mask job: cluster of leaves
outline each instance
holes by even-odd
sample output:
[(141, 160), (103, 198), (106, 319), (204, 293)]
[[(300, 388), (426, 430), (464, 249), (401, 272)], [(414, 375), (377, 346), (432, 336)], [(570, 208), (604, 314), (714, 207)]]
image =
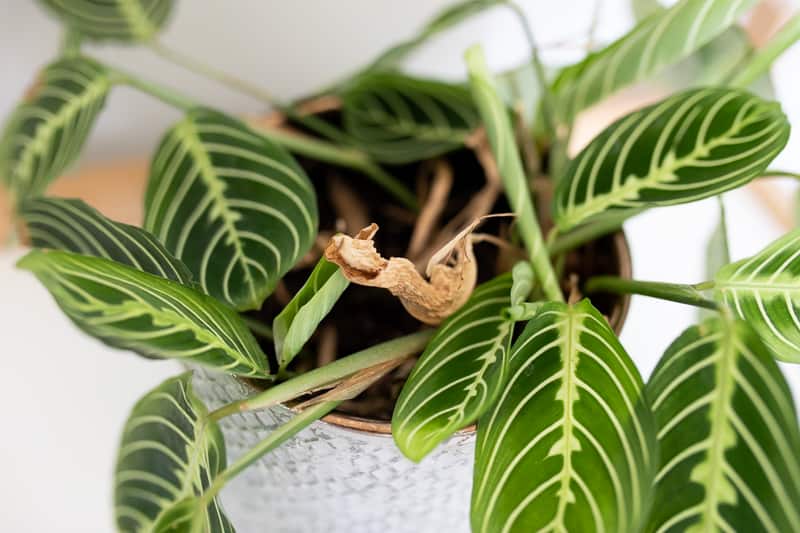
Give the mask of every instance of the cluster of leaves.
[[(401, 393), (392, 421), (394, 439), (405, 456), (419, 461), (460, 428), (479, 422), (471, 517), (474, 532), (552, 530), (587, 531), (696, 530), (791, 531), (800, 521), (800, 432), (792, 399), (775, 359), (800, 363), (800, 230), (785, 236), (754, 257), (716, 268), (710, 286), (720, 312), (687, 330), (669, 347), (647, 385), (605, 319), (589, 301), (563, 303), (538, 225), (507, 107), (477, 54), (470, 54), (471, 87), (409, 77), (395, 70), (400, 60), (429, 37), (501, 1), (473, 0), (457, 4), (429, 23), (418, 37), (392, 48), (339, 89), (347, 142), (372, 165), (413, 163), (460, 148), (483, 125), (531, 259), (477, 288), (466, 303), (435, 330)], [(75, 161), (110, 90), (130, 78), (81, 54), (72, 54), (49, 65), (6, 124), (0, 145), (0, 172), (36, 250), (19, 263), (40, 279), (75, 325), (108, 344), (154, 358), (175, 358), (242, 376), (273, 380), (298, 354), (349, 284), (337, 267), (323, 259), (272, 325), (278, 368), (273, 368), (239, 313), (260, 307), (279, 281), (310, 250), (319, 226), (315, 191), (306, 174), (277, 139), (217, 110), (191, 104), (164, 136), (151, 162), (143, 229), (115, 222), (78, 200), (42, 197), (47, 185)], [(562, 235), (602, 226), (607, 232), (644, 209), (713, 197), (759, 177), (788, 141), (789, 125), (779, 106), (735, 86), (688, 89), (621, 118), (600, 134), (557, 174), (553, 218)], [(215, 498), (241, 464), (226, 468), (224, 441), (215, 420), (192, 392), (189, 373), (160, 384), (136, 405), (125, 427), (118, 460), (115, 501), (118, 528), (124, 531), (234, 531)], [(544, 91), (553, 97), (556, 122), (570, 126), (580, 111), (618, 90), (703, 52), (732, 31), (731, 25), (754, 1), (682, 0), (669, 9), (657, 9), (626, 36), (563, 71)], [(43, 1), (80, 38), (152, 43), (174, 4), (161, 0)], [(251, 461), (332, 408), (341, 396), (304, 412), (244, 460)], [(529, 302), (537, 283), (549, 302)], [(515, 323), (528, 322), (515, 339)]]

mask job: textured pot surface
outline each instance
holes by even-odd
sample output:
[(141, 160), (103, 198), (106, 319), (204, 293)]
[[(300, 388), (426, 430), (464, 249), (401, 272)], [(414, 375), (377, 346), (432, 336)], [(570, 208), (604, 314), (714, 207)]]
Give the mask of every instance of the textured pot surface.
[[(475, 433), (455, 435), (417, 465), (403, 457), (395, 446), (391, 436), (348, 429), (323, 421), (317, 421), (244, 472), (226, 487), (222, 494), (224, 508), (240, 533), (467, 533), (470, 492)], [(293, 415), (289, 409), (278, 406), (257, 412), (233, 415), (221, 421), (230, 461), (244, 453)], [(195, 390), (211, 409), (255, 393), (251, 387), (227, 375), (195, 368)]]

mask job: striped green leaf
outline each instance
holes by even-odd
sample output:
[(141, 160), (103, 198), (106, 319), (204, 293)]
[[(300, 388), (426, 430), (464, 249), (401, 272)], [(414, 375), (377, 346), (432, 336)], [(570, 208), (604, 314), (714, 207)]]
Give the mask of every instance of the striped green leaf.
[(647, 385), (647, 393), (655, 411), (660, 447), (660, 465), (656, 480), (656, 503), (650, 518), (648, 531), (711, 531), (782, 532), (797, 531), (800, 521), (800, 432), (790, 393), (780, 370), (763, 344), (745, 323), (723, 317), (710, 319), (685, 331), (667, 350)]
[(554, 215), (560, 230), (568, 230), (589, 219), (614, 210), (678, 204), (705, 198), (742, 185), (760, 175), (784, 147), (789, 137), (789, 124), (777, 103), (765, 101), (749, 93), (734, 89), (709, 88), (684, 91), (656, 104), (634, 112), (615, 122), (589, 144), (570, 164), (557, 186)]
[(316, 330), (318, 326), (331, 310), (349, 284), (337, 265), (322, 257), (303, 286), (273, 321), (273, 334), (276, 353), (280, 367), (285, 368), (300, 351)]
[(20, 207), (19, 214), (25, 222), (31, 242), (35, 247), (69, 251), (84, 255), (103, 257), (188, 286), (192, 285), (191, 274), (186, 266), (165, 249), (153, 236), (140, 228), (108, 219), (92, 207), (77, 199), (49, 198), (42, 197), (26, 200)]
[(66, 24), (81, 34), (94, 39), (122, 41), (150, 41), (166, 22), (173, 8), (175, 0), (40, 0)]
[(756, 0), (681, 0), (669, 9), (659, 11), (644, 19), (630, 32), (605, 48), (588, 56), (581, 62), (564, 70), (554, 82), (553, 87), (561, 117), (568, 122), (579, 112), (624, 87), (648, 78), (669, 65), (677, 62), (693, 53), (734, 23), (738, 17), (755, 4)]
[(382, 52), (364, 71), (390, 70), (398, 66), (408, 55), (435, 36), (457, 25), (463, 21), (485, 10), (503, 2), (503, 0), (464, 0), (450, 4), (439, 12), (422, 27), (420, 31), (411, 38), (397, 44)]
[(182, 359), (239, 375), (269, 377), (267, 360), (254, 338), (237, 314), (214, 299), (185, 286), (106, 259), (58, 251), (32, 251), (20, 261), (18, 266), (34, 273), (51, 293), (61, 308), (73, 322), (87, 333), (114, 347), (132, 350), (147, 357)]
[(6, 182), (17, 199), (39, 194), (78, 157), (89, 133), (103, 105), (112, 84), (108, 73), (103, 67), (88, 59), (75, 57), (56, 61), (45, 68), (26, 99), (14, 110), (5, 126), (0, 142), (0, 178)]
[(187, 265), (204, 291), (239, 310), (258, 309), (278, 281), (310, 248), (316, 236), (318, 221), (316, 198), (312, 185), (304, 172), (287, 152), (251, 130), (241, 122), (209, 109), (195, 109), (165, 135), (153, 159), (145, 202), (145, 228), (156, 236), (170, 251)]
[(189, 533), (233, 533), (234, 529), (226, 517), (217, 501), (204, 495), (219, 472), (224, 471), (226, 459), (224, 439), (216, 423), (208, 418), (206, 408), (193, 392), (191, 384), (191, 372), (167, 380), (140, 399), (134, 407), (124, 427), (115, 470), (114, 513), (118, 531), (129, 533), (179, 531)]
[(785, 235), (754, 256), (728, 265), (719, 270), (715, 278), (715, 298), (725, 304), (752, 327), (779, 360), (800, 363), (800, 277), (800, 228)]
[(511, 276), (505, 275), (479, 286), (462, 308), (444, 322), (426, 348), (408, 379), (397, 402), (392, 419), (392, 433), (399, 449), (412, 460), (419, 461), (440, 443), (456, 431), (473, 422), (491, 405), (501, 388), (513, 323), (503, 318), (501, 313), (510, 304)]
[(471, 519), (473, 532), (590, 531), (637, 532), (648, 514), (653, 475), (657, 461), (655, 431), (651, 413), (643, 397), (643, 383), (635, 366), (602, 316), (588, 301), (571, 306), (553, 302), (544, 305), (511, 348), (507, 383), (493, 407), (479, 420)]
[(469, 91), (462, 86), (435, 81), (412, 78), (398, 73), (380, 72), (362, 76), (343, 94), (343, 117), (345, 128), (355, 142), (377, 161), (392, 164), (402, 164), (434, 157), (461, 147), (479, 122)]

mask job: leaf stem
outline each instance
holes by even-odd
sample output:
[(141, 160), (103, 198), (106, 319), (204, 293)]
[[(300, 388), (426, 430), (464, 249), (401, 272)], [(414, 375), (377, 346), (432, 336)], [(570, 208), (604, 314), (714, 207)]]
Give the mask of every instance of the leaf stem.
[(760, 177), (764, 178), (781, 177), (785, 177), (800, 180), (800, 173), (793, 172), (776, 169), (767, 169)]
[(405, 357), (422, 350), (433, 335), (433, 330), (426, 330), (379, 344), (300, 375), (288, 381), (278, 384), (255, 396), (229, 404), (213, 412), (209, 415), (212, 420), (217, 420), (232, 414), (267, 408), (298, 397), (311, 390), (334, 383), (366, 368), (385, 362)]
[(605, 217), (578, 227), (564, 234), (559, 234), (553, 241), (549, 243), (549, 250), (551, 257), (569, 251), (598, 238), (615, 232), (621, 229), (624, 221), (642, 211), (637, 209), (635, 212), (628, 211), (620, 213), (620, 217)]
[[(406, 207), (414, 211), (418, 209), (416, 197), (405, 185), (385, 171), (363, 152), (354, 148), (338, 145), (327, 141), (274, 128), (257, 128), (258, 133), (292, 152), (320, 161), (348, 168), (362, 173), (384, 188)], [(116, 82), (131, 86), (181, 110), (188, 111), (201, 105), (178, 92), (108, 65), (104, 65), (112, 74)]]
[(273, 340), (274, 338), (272, 328), (268, 325), (258, 320), (248, 316), (244, 315), (240, 315), (242, 319), (251, 331), (258, 336), (268, 340)]
[(150, 45), (151, 50), (157, 55), (163, 59), (201, 76), (211, 79), (240, 93), (244, 94), (281, 111), (290, 119), (327, 138), (339, 142), (347, 142), (348, 138), (345, 133), (338, 128), (316, 116), (298, 113), (292, 106), (280, 100), (266, 90), (251, 83), (171, 48), (158, 41), (152, 41)]
[(259, 133), (284, 147), (290, 151), (310, 158), (362, 172), (390, 193), (406, 207), (416, 212), (419, 208), (416, 197), (407, 187), (377, 164), (365, 153), (355, 148), (338, 146), (329, 142), (272, 128), (258, 128)]
[(500, 97), (488, 68), (483, 51), (479, 44), (469, 48), (465, 55), (473, 97), (483, 120), (487, 134), (503, 183), (506, 195), (516, 215), (519, 230), (528, 250), (532, 266), (547, 298), (554, 301), (565, 301), (553, 269), (533, 204), (531, 190), (524, 171), (507, 108)]
[(542, 112), (546, 126), (554, 143), (558, 140), (555, 120), (554, 115), (554, 98), (550, 87), (548, 83), (544, 67), (540, 59), (538, 48), (531, 26), (522, 8), (516, 2), (510, 1), (506, 4), (515, 14), (522, 27), (530, 49), (531, 59), (542, 93), (542, 99), (543, 105)]
[(736, 75), (730, 80), (729, 85), (739, 87), (747, 87), (768, 71), (772, 64), (780, 55), (800, 38), (800, 12), (788, 20), (768, 43), (749, 58), (747, 62), (742, 68), (736, 69)]
[(630, 280), (612, 276), (596, 276), (588, 280), (585, 286), (586, 293), (607, 292), (621, 294), (638, 294), (710, 309), (719, 309), (718, 303), (706, 298), (702, 292), (714, 287), (714, 282), (707, 282), (691, 285), (646, 281)]
[(225, 484), (263, 456), (276, 448), (301, 431), (315, 421), (323, 417), (339, 405), (342, 401), (327, 401), (315, 405), (294, 415), (290, 420), (277, 428), (267, 437), (240, 457), (216, 477), (213, 484), (204, 495), (208, 500), (212, 499)]

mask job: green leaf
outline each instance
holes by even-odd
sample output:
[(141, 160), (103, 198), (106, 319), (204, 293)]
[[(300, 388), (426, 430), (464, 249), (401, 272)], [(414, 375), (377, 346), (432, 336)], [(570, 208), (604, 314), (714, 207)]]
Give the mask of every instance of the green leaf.
[(571, 163), (557, 186), (554, 215), (559, 228), (564, 232), (591, 218), (615, 210), (679, 204), (713, 196), (746, 183), (762, 174), (769, 163), (785, 147), (789, 134), (789, 123), (777, 103), (765, 101), (747, 92), (722, 88), (708, 88), (685, 91), (670, 97), (656, 104), (631, 113), (611, 125), (588, 145)]
[(175, 0), (42, 0), (40, 1), (70, 27), (87, 37), (100, 40), (133, 41), (150, 41), (166, 22), (173, 8)]
[(192, 278), (188, 268), (171, 254), (151, 235), (140, 228), (108, 219), (95, 209), (78, 199), (46, 198), (28, 199), (22, 203), (19, 214), (26, 223), (27, 232), (34, 247), (70, 251), (80, 254), (106, 258), (188, 286), (192, 286)]
[(424, 25), (419, 32), (411, 38), (391, 47), (380, 54), (364, 71), (370, 71), (389, 70), (394, 68), (412, 52), (436, 35), (457, 25), (470, 17), (496, 5), (501, 4), (505, 0), (464, 0), (450, 5), (438, 13)]
[(239, 375), (269, 377), (267, 360), (252, 335), (237, 314), (214, 299), (182, 285), (106, 259), (58, 251), (32, 251), (18, 263), (19, 267), (33, 272), (51, 293), (61, 308), (77, 326), (111, 346), (134, 351), (148, 357), (182, 359)]
[(112, 84), (109, 74), (103, 67), (91, 60), (76, 57), (56, 61), (46, 67), (24, 101), (14, 110), (4, 129), (0, 142), (0, 176), (8, 185), (17, 199), (39, 194), (72, 164), (79, 155), (89, 133), (104, 103)]
[(513, 323), (503, 318), (501, 313), (510, 304), (511, 276), (503, 275), (478, 287), (461, 309), (444, 321), (416, 364), (403, 389), (397, 402), (392, 419), (392, 433), (399, 449), (412, 460), (419, 461), (452, 433), (475, 421), (491, 404), (502, 386), (507, 354)]
[(206, 408), (193, 392), (190, 372), (167, 380), (140, 399), (134, 407), (124, 427), (115, 470), (114, 510), (117, 527), (121, 532), (139, 533), (144, 531), (157, 532), (228, 533), (234, 530), (217, 501), (204, 496), (218, 474), (225, 469), (226, 456), (224, 439), (216, 423), (208, 418)]
[(343, 117), (345, 128), (354, 141), (375, 160), (391, 164), (402, 164), (434, 157), (461, 147), (478, 124), (479, 119), (468, 90), (463, 86), (409, 77), (401, 74), (379, 72), (359, 77), (343, 95)]
[(571, 306), (553, 302), (544, 305), (512, 347), (506, 386), (492, 408), (479, 420), (471, 516), (473, 532), (588, 531), (628, 532), (638, 530), (648, 511), (657, 450), (652, 415), (643, 398), (643, 383), (635, 366), (622, 347), (605, 319), (588, 301)]
[(794, 230), (771, 244), (753, 257), (730, 264), (722, 268), (715, 277), (715, 297), (720, 303), (725, 304), (752, 327), (778, 359), (800, 364), (800, 277), (800, 230)]
[(307, 176), (286, 151), (251, 130), (241, 122), (209, 109), (194, 109), (165, 135), (153, 159), (145, 202), (145, 228), (152, 233), (173, 253), (187, 265), (204, 291), (239, 310), (258, 309), (278, 281), (310, 248), (316, 236), (318, 220), (315, 192)]
[(285, 368), (315, 332), (318, 326), (331, 310), (349, 284), (337, 265), (322, 257), (303, 286), (273, 321), (273, 334), (276, 353), (280, 367)]
[(668, 65), (673, 64), (693, 53), (734, 23), (757, 0), (681, 0), (669, 9), (662, 10), (646, 18), (627, 34), (605, 48), (586, 57), (582, 62), (563, 70), (553, 85), (561, 118), (568, 122), (581, 111), (623, 87), (648, 78)]
[(656, 480), (656, 503), (650, 518), (649, 531), (724, 531), (771, 532), (795, 531), (800, 521), (800, 432), (790, 392), (780, 370), (763, 344), (745, 323), (723, 317), (708, 320), (685, 331), (665, 352), (646, 388), (654, 409), (659, 433), (661, 461)]
[(510, 305), (514, 306), (523, 303), (527, 301), (534, 288), (534, 273), (530, 263), (526, 261), (520, 261), (513, 266), (512, 273), (513, 283), (510, 294)]

